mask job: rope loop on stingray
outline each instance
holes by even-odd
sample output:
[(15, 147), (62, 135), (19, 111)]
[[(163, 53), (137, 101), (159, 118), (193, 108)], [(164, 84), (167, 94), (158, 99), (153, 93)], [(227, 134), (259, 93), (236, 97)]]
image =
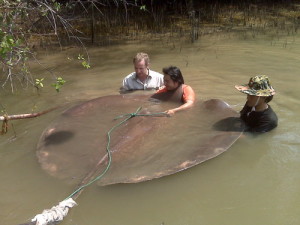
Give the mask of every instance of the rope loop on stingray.
[(105, 169), (102, 173), (92, 180), (86, 184), (81, 186), (65, 199), (65, 200), (71, 198), (77, 193), (86, 187), (90, 185), (104, 176), (109, 169), (111, 165), (112, 158), (110, 148), (111, 138), (111, 134), (113, 131), (115, 129), (120, 126), (127, 121), (132, 118), (138, 116), (168, 116), (168, 114), (164, 112), (155, 113), (149, 114), (138, 114), (138, 113), (142, 108), (143, 107), (139, 107), (136, 111), (137, 112), (122, 115), (115, 118), (114, 120), (127, 116), (127, 118), (126, 118), (114, 126), (107, 132), (108, 142), (106, 148), (107, 153), (108, 157), (108, 163)]
[(100, 179), (106, 174), (109, 169), (111, 165), (112, 159), (110, 148), (111, 138), (111, 134), (113, 130), (120, 126), (127, 121), (132, 118), (138, 116), (167, 116), (169, 115), (163, 112), (150, 114), (139, 114), (137, 113), (141, 110), (140, 106), (136, 111), (135, 113), (126, 114), (119, 116), (115, 119), (121, 118), (126, 116), (126, 118), (114, 126), (107, 132), (108, 142), (106, 148), (108, 158), (108, 162), (106, 167), (104, 171), (99, 175), (87, 183), (81, 186), (56, 206), (53, 206), (51, 209), (45, 210), (40, 214), (36, 215), (31, 221), (38, 225), (44, 225), (51, 224), (54, 222), (62, 221), (63, 219), (67, 214), (70, 208), (77, 205), (77, 204), (72, 198), (73, 196), (77, 194), (81, 191), (86, 187), (90, 185), (96, 181)]
[(77, 205), (77, 203), (71, 198), (76, 194), (77, 194), (85, 188), (101, 178), (106, 174), (109, 169), (111, 165), (112, 159), (110, 148), (111, 138), (111, 134), (113, 130), (120, 126), (127, 121), (132, 118), (138, 116), (168, 116), (168, 114), (163, 112), (150, 114), (139, 114), (137, 113), (141, 110), (140, 106), (136, 111), (135, 113), (126, 114), (119, 116), (115, 119), (121, 118), (126, 116), (126, 118), (114, 126), (107, 132), (108, 142), (106, 148), (108, 158), (108, 162), (106, 167), (104, 171), (99, 175), (87, 183), (81, 186), (56, 206), (54, 206), (50, 209), (45, 210), (40, 214), (36, 215), (31, 221), (38, 225), (45, 225), (50, 224), (54, 222), (62, 221), (63, 219), (67, 214), (70, 208), (71, 208)]
[(168, 116), (166, 117), (170, 116), (166, 113), (164, 112), (153, 113), (149, 114), (141, 114), (137, 113), (143, 108), (141, 107), (140, 107), (135, 111), (137, 112), (126, 114), (125, 114), (118, 116), (115, 118), (113, 119), (116, 120), (120, 118), (127, 117), (129, 117), (129, 119), (133, 117), (140, 116), (150, 116), (154, 117), (157, 116), (161, 117), (162, 116)]

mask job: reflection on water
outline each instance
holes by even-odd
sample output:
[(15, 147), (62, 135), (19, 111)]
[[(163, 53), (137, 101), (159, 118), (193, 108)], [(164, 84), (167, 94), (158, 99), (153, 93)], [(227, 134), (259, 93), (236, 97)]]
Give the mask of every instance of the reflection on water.
[[(68, 62), (67, 57), (75, 53), (72, 49), (43, 57), (42, 62), (53, 68), (68, 81), (59, 94), (47, 88), (41, 91), (41, 97), (33, 93), (18, 96), (2, 95), (1, 102), (9, 114), (25, 113), (37, 108), (42, 110), (65, 102), (65, 107), (38, 118), (13, 122), (8, 134), (0, 137), (0, 175), (1, 181), (0, 224), (18, 224), (26, 221), (44, 209), (52, 207), (71, 193), (75, 187), (50, 176), (40, 168), (36, 155), (36, 145), (43, 130), (59, 115), (66, 109), (79, 102), (101, 96), (118, 94), (122, 79), (133, 70), (132, 57), (139, 51), (149, 52), (151, 59), (151, 69), (158, 71), (163, 67), (170, 65), (177, 65), (183, 73), (186, 83), (192, 86), (196, 93), (198, 99), (205, 100), (213, 98), (223, 99), (237, 111), (243, 107), (246, 96), (234, 90), (234, 85), (247, 83), (250, 77), (260, 73), (268, 75), (277, 93), (270, 104), (279, 117), (279, 126), (269, 133), (257, 136), (246, 135), (241, 138), (226, 152), (215, 158), (186, 171), (151, 181), (137, 184), (115, 185), (104, 187), (93, 185), (86, 189), (77, 200), (80, 205), (71, 210), (63, 224), (83, 224), (87, 225), (102, 224), (110, 225), (117, 224), (129, 225), (168, 224), (176, 225), (191, 224), (219, 224), (226, 225), (243, 224), (247, 225), (260, 224), (276, 225), (281, 224), (296, 224), (300, 223), (298, 188), (300, 184), (299, 173), (300, 165), (299, 142), (299, 131), (300, 123), (298, 115), (300, 105), (299, 94), (299, 70), (300, 36), (271, 37), (267, 35), (251, 38), (238, 34), (229, 33), (207, 36), (192, 44), (178, 43), (174, 46), (154, 42), (148, 43), (131, 43), (103, 48), (90, 48), (91, 70), (85, 70), (74, 62)], [(193, 134), (175, 138), (174, 149), (183, 137), (193, 142)]]

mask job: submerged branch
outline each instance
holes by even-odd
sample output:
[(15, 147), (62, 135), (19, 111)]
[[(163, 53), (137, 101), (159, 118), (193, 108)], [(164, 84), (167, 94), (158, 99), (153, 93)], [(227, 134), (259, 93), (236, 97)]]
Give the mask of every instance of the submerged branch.
[(44, 111), (35, 113), (20, 114), (14, 115), (8, 115), (0, 116), (0, 121), (9, 120), (14, 120), (21, 119), (32, 118), (37, 117), (52, 111), (60, 107), (61, 106), (56, 106), (58, 107), (54, 107)]
[(2, 135), (7, 133), (8, 129), (8, 121), (11, 120), (24, 119), (28, 118), (32, 118), (40, 116), (52, 111), (60, 107), (61, 106), (57, 106), (41, 112), (25, 114), (10, 115), (6, 115), (0, 116), (0, 121), (3, 121), (1, 133), (0, 131), (1, 136)]

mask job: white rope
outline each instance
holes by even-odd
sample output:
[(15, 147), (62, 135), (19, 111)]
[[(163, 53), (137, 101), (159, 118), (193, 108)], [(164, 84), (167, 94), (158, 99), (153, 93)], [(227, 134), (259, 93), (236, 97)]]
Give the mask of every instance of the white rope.
[(77, 203), (71, 198), (69, 198), (59, 203), (59, 205), (55, 206), (54, 205), (51, 209), (47, 209), (43, 211), (43, 213), (37, 215), (30, 221), (35, 222), (36, 222), (36, 225), (46, 225), (50, 223), (61, 221), (63, 220), (63, 219), (67, 214), (70, 208), (77, 205)]

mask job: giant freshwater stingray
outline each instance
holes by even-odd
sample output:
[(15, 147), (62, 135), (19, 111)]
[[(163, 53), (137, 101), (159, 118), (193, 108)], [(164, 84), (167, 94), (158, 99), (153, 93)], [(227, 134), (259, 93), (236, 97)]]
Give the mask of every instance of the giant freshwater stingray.
[[(240, 136), (243, 130), (243, 125), (238, 118), (238, 113), (231, 108), (228, 104), (220, 100), (214, 99), (206, 101), (197, 101), (192, 108), (184, 111), (178, 112), (173, 116), (167, 117), (160, 113), (179, 104), (171, 101), (164, 101), (170, 99), (168, 95), (161, 93), (150, 96), (144, 95), (116, 95), (100, 97), (77, 105), (63, 112), (43, 133), (38, 144), (37, 155), (42, 168), (52, 175), (67, 181), (84, 184), (91, 180), (107, 167), (108, 162), (107, 143), (110, 142), (109, 149), (112, 158), (112, 162), (108, 171), (97, 183), (102, 186), (119, 183), (135, 183), (162, 177), (181, 171), (213, 158), (226, 151)], [(120, 123), (125, 117), (131, 117), (126, 122)], [(115, 126), (108, 139), (108, 131)], [(136, 109), (141, 109), (135, 116)]]

